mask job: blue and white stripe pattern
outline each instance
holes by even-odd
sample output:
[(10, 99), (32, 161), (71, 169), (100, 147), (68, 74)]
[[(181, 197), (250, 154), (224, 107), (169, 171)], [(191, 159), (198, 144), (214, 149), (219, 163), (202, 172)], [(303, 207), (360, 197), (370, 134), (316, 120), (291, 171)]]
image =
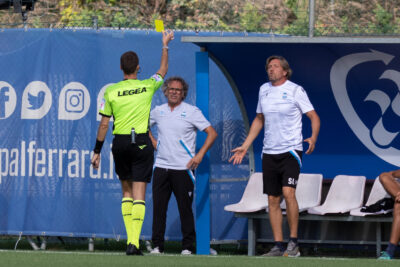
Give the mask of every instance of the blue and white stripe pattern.
[(301, 169), (302, 165), (302, 161), (300, 157), (296, 151), (294, 150), (292, 150), (288, 151), (292, 154), (297, 161)]
[[(191, 158), (193, 158), (193, 156), (190, 151), (189, 149), (183, 141), (183, 140), (180, 139), (179, 141), (182, 146)], [(191, 170), (187, 170), (188, 173), (193, 182), (194, 184), (195, 182), (195, 177), (192, 171)]]

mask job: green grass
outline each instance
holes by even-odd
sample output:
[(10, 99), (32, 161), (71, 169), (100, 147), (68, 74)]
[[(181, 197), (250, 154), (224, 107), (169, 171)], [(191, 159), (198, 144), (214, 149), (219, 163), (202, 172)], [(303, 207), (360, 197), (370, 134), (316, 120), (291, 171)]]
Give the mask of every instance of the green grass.
[[(88, 252), (88, 242), (86, 238), (71, 238), (63, 237), (62, 240), (52, 237), (48, 239), (46, 251), (33, 251), (26, 239), (22, 238), (18, 243), (17, 250), (13, 250), (19, 237), (11, 236), (0, 236), (0, 266), (9, 266), (56, 267), (60, 266), (85, 267), (94, 266), (98, 267), (105, 266), (109, 267), (118, 266), (203, 266), (211, 267), (216, 266), (288, 266), (292, 267), (301, 266), (321, 266), (325, 267), (354, 266), (360, 267), (399, 266), (400, 260), (386, 261), (376, 261), (375, 256), (375, 247), (366, 247), (318, 246), (318, 247), (302, 244), (301, 249), (302, 257), (294, 259), (281, 257), (269, 258), (259, 256), (247, 257), (247, 244), (243, 244), (239, 247), (235, 244), (212, 245), (218, 252), (218, 256), (203, 256), (199, 255), (185, 256), (180, 256), (181, 244), (177, 241), (169, 241), (165, 243), (165, 255), (151, 255), (147, 253), (142, 257), (125, 255), (126, 240), (113, 240), (95, 239), (95, 252)], [(272, 244), (257, 244), (257, 254), (259, 255), (269, 250)], [(145, 245), (141, 243), (141, 247), (145, 252)]]
[(165, 266), (230, 266), (288, 266), (292, 267), (303, 266), (321, 266), (325, 267), (352, 266), (372, 267), (381, 266), (399, 266), (400, 260), (384, 261), (379, 261), (375, 259), (343, 258), (325, 258), (309, 257), (291, 258), (277, 257), (269, 258), (257, 256), (252, 257), (244, 256), (223, 255), (215, 256), (203, 256), (199, 255), (187, 256), (183, 256), (175, 254), (153, 255), (146, 254), (142, 257), (138, 256), (127, 256), (121, 252), (116, 253), (110, 252), (66, 252), (52, 251), (0, 250), (0, 265), (9, 267), (18, 266), (33, 266), (47, 267), (65, 266), (78, 267), (83, 266), (87, 267), (92, 266), (100, 267), (101, 266)]

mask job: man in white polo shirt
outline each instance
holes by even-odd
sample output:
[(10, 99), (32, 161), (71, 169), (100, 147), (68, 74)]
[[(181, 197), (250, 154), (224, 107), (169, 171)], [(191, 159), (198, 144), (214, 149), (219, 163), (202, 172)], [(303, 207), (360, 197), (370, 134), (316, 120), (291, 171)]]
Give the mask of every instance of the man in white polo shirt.
[[(191, 255), (194, 251), (194, 244), (196, 235), (192, 208), (194, 185), (194, 176), (192, 171), (196, 169), (215, 140), (217, 136), (216, 132), (209, 122), (198, 108), (183, 102), (188, 93), (188, 84), (180, 77), (171, 77), (164, 82), (162, 89), (167, 99), (168, 103), (155, 107), (150, 114), (150, 126), (156, 125), (158, 134), (157, 140), (151, 135), (152, 142), (157, 151), (152, 185), (153, 195), (153, 216), (152, 235), (153, 249), (151, 253), (156, 254), (164, 252), (164, 239), (166, 224), (166, 214), (171, 193), (173, 192), (177, 201), (181, 221), (182, 241), (182, 255)], [(197, 130), (204, 131), (207, 133), (207, 137), (203, 145), (196, 155), (195, 150), (196, 134)]]
[[(262, 154), (263, 181), (264, 193), (268, 194), (269, 214), (275, 245), (265, 256), (290, 256), (295, 257), (300, 256), (299, 248), (297, 242), (298, 218), (299, 214), (298, 205), (295, 195), (295, 191), (300, 171), (303, 146), (302, 127), (302, 115), (306, 114), (311, 121), (312, 136), (303, 141), (309, 143), (306, 155), (313, 152), (320, 128), (320, 119), (309, 100), (305, 91), (301, 86), (289, 81), (292, 72), (286, 59), (280, 56), (272, 56), (267, 59), (266, 69), (270, 82), (263, 84), (260, 88), (256, 116), (252, 124), (248, 135), (242, 146), (233, 149), (234, 154), (229, 161), (235, 164), (240, 164), (248, 149), (264, 126), (264, 137)], [(280, 207), (281, 194), (285, 198), (287, 210), (286, 209), (290, 232), (290, 238), (286, 250), (283, 245), (282, 222), (282, 213)]]

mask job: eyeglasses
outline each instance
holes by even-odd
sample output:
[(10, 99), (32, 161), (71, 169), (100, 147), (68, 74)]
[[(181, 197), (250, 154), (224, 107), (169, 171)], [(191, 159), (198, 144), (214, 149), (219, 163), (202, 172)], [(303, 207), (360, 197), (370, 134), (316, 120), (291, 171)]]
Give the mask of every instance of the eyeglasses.
[(175, 88), (169, 87), (167, 89), (170, 91), (181, 92), (184, 90), (181, 88)]

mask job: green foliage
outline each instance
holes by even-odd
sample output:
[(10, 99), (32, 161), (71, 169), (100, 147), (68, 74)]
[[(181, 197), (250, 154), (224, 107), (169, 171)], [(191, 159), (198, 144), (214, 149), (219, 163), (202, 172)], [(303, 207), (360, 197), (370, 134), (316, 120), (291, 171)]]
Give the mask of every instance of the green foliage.
[(382, 33), (387, 33), (391, 31), (394, 27), (393, 22), (393, 15), (387, 11), (378, 3), (376, 8), (373, 11), (375, 15), (376, 21), (376, 25), (375, 23), (376, 28), (379, 28)]
[(291, 24), (287, 26), (283, 29), (283, 33), (292, 35), (297, 36), (307, 36), (308, 34), (308, 21), (299, 19), (297, 19)]
[(246, 3), (243, 13), (240, 16), (240, 24), (241, 28), (249, 32), (253, 32), (262, 31), (263, 28), (261, 23), (265, 18), (265, 16), (260, 14), (257, 8), (253, 5), (249, 3)]
[(285, 2), (286, 6), (290, 8), (291, 10), (295, 11), (297, 8), (297, 4), (298, 0), (286, 0)]
[[(51, 25), (66, 26), (78, 26), (93, 27), (93, 17), (97, 17), (97, 26), (102, 27), (129, 27), (150, 28), (154, 27), (154, 19), (162, 19), (167, 28), (213, 31), (227, 31), (272, 32), (308, 36), (308, 8), (309, 0), (185, 0), (41, 0), (36, 3), (34, 11), (28, 13), (28, 26), (33, 27), (47, 27)], [(376, 0), (372, 1), (360, 0), (315, 0), (316, 14), (314, 35), (319, 36), (323, 35), (382, 34), (400, 34), (400, 11), (397, 0)], [(12, 10), (0, 10), (0, 24), (4, 27), (20, 27), (22, 23), (21, 14), (13, 14)]]
[(299, 0), (286, 0), (286, 5), (290, 8), (293, 13), (293, 18), (294, 16), (295, 20), (284, 27), (283, 32), (283, 33), (298, 36), (307, 36), (308, 34), (308, 29), (309, 25), (308, 18), (308, 13), (304, 8), (300, 9), (299, 10), (298, 4)]

